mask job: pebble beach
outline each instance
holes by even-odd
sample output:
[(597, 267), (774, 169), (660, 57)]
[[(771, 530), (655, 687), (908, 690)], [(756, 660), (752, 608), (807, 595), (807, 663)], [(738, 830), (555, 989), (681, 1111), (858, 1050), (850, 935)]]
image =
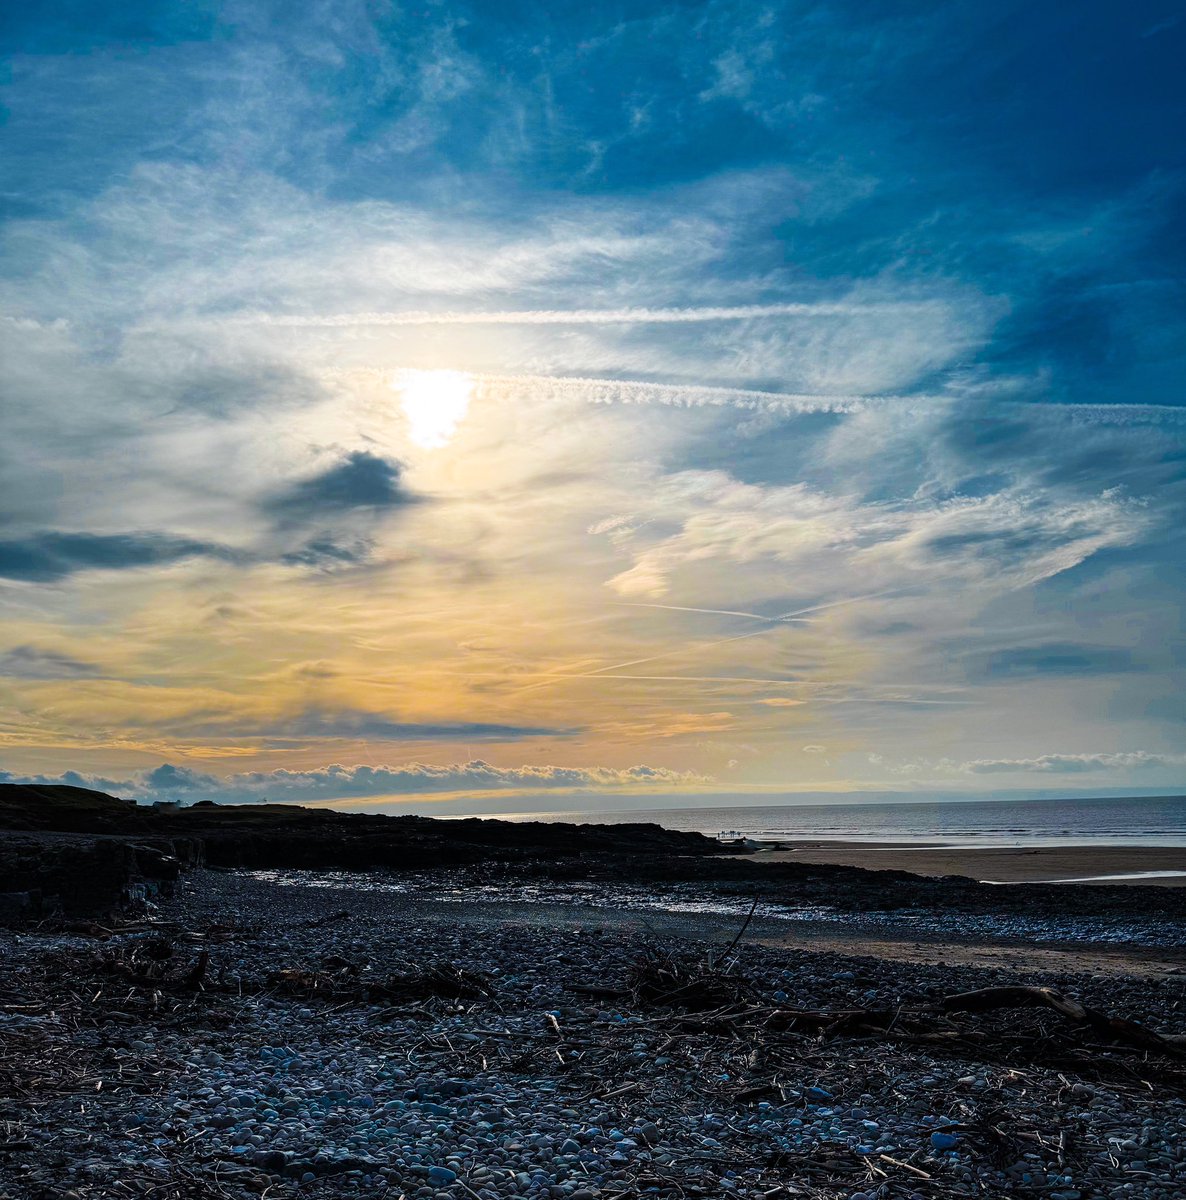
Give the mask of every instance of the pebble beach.
[[(1039, 984), (1169, 1036), (1186, 1031), (1186, 976), (1168, 949), (1155, 970), (1038, 974), (944, 962), (929, 963), (766, 945), (739, 936), (735, 914), (595, 909), (579, 910), (506, 895), (462, 904), (311, 873), (193, 872), (146, 918), (117, 931), (98, 926), (0, 932), (6, 971), (0, 991), (0, 1196), (5, 1200), (117, 1198), (393, 1196), (422, 1200), (721, 1196), (842, 1200), (967, 1196), (1174, 1200), (1186, 1190), (1186, 1072), (1180, 1059), (1085, 1041), (1052, 1013), (983, 1013), (960, 1027), (903, 1037), (770, 1029), (744, 1015), (780, 1009), (836, 1011), (924, 1005), (938, 997), (996, 985)], [(642, 1000), (628, 988), (643, 963), (677, 961), (735, 991), (705, 1006)], [(381, 980), (420, 980), (420, 992), (396, 995)], [(178, 985), (205, 955), (199, 988)]]

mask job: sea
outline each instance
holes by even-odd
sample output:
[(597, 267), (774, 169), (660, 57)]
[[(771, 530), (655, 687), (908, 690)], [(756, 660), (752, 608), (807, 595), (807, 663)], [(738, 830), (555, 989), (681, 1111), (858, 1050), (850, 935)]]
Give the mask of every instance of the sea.
[(505, 819), (610, 823), (653, 822), (672, 829), (696, 831), (712, 836), (724, 834), (763, 840), (812, 840), (950, 848), (1128, 845), (1186, 847), (1186, 795), (1151, 797), (900, 802), (807, 804), (789, 803), (742, 806), (640, 808), (627, 811), (572, 808), (561, 811), (487, 814)]

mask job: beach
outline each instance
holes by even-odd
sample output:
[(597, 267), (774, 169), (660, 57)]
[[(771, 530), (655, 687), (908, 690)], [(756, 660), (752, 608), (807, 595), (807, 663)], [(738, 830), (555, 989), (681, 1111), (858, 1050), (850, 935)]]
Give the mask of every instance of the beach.
[[(802, 945), (780, 944), (777, 920), (682, 910), (679, 895), (652, 909), (542, 901), (524, 884), (495, 898), (454, 899), (456, 879), (407, 893), (391, 875), (191, 871), (147, 918), (0, 933), (7, 971), (2, 993), (0, 1198), (318, 1200), (347, 1195), (429, 1200), (632, 1200), (636, 1197), (847, 1200), (863, 1195), (908, 1200), (1011, 1195), (1048, 1200), (1173, 1200), (1186, 1185), (1186, 1075), (1173, 1037), (1185, 1032), (1186, 972), (1181, 952), (1163, 948), (1142, 965), (1117, 951), (1109, 968), (1087, 955), (975, 959), (975, 948), (1008, 948), (951, 922), (945, 935), (928, 935), (932, 961), (908, 961), (867, 946), (838, 949), (826, 922), (801, 928)], [(1086, 1027), (1075, 1013), (1120, 1014), (1135, 1025)], [(1034, 1002), (1050, 994), (1065, 1013)]]
[[(792, 1200), (915, 1200), (1009, 1196), (1033, 1200), (1176, 1200), (1186, 1186), (1186, 890), (1105, 886), (981, 883), (967, 876), (918, 874), (724, 847), (699, 833), (649, 826), (437, 821), (239, 806), (146, 811), (91, 791), (0, 786), (0, 954), (0, 1200), (311, 1200), (380, 1196), (398, 1200)], [(804, 852), (845, 853), (854, 848), (820, 844)], [(859, 852), (934, 854), (878, 846)]]
[(993, 883), (1090, 882), (1176, 888), (1186, 886), (1186, 847), (1112, 845), (1108, 844), (1025, 847), (927, 845), (915, 843), (866, 843), (831, 840), (809, 840), (786, 845), (786, 849), (760, 851), (747, 860), (755, 865), (794, 862), (852, 866), (873, 870), (899, 870), (926, 876), (958, 875)]

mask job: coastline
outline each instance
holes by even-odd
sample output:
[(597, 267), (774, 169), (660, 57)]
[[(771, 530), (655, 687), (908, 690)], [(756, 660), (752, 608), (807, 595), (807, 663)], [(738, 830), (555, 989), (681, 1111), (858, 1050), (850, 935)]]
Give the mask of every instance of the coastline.
[[(1186, 887), (1186, 847), (1097, 845), (1022, 847), (968, 847), (902, 843), (867, 843), (815, 839), (776, 843), (786, 849), (765, 849), (743, 859), (751, 864), (804, 863), (859, 867), (864, 869), (904, 871), (930, 877), (957, 875), (992, 883), (1090, 882), (1133, 886)], [(1181, 874), (1144, 875), (1148, 872), (1177, 872)]]

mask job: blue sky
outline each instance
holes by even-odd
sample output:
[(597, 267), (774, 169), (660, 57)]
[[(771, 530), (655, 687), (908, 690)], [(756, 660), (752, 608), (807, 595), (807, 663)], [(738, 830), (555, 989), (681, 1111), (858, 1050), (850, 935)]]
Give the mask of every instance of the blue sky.
[(5, 366), (0, 484), (0, 769), (13, 778), (83, 777), (135, 795), (452, 798), (480, 792), (495, 806), (573, 790), (617, 808), (644, 794), (928, 793), (1175, 790), (1185, 781), (1182, 609), (1186, 480), (1185, 89), (1186, 11), (1176, 4), (867, 3), (552, 5), (265, 4), (33, 4), (1, 15), (0, 330)]

